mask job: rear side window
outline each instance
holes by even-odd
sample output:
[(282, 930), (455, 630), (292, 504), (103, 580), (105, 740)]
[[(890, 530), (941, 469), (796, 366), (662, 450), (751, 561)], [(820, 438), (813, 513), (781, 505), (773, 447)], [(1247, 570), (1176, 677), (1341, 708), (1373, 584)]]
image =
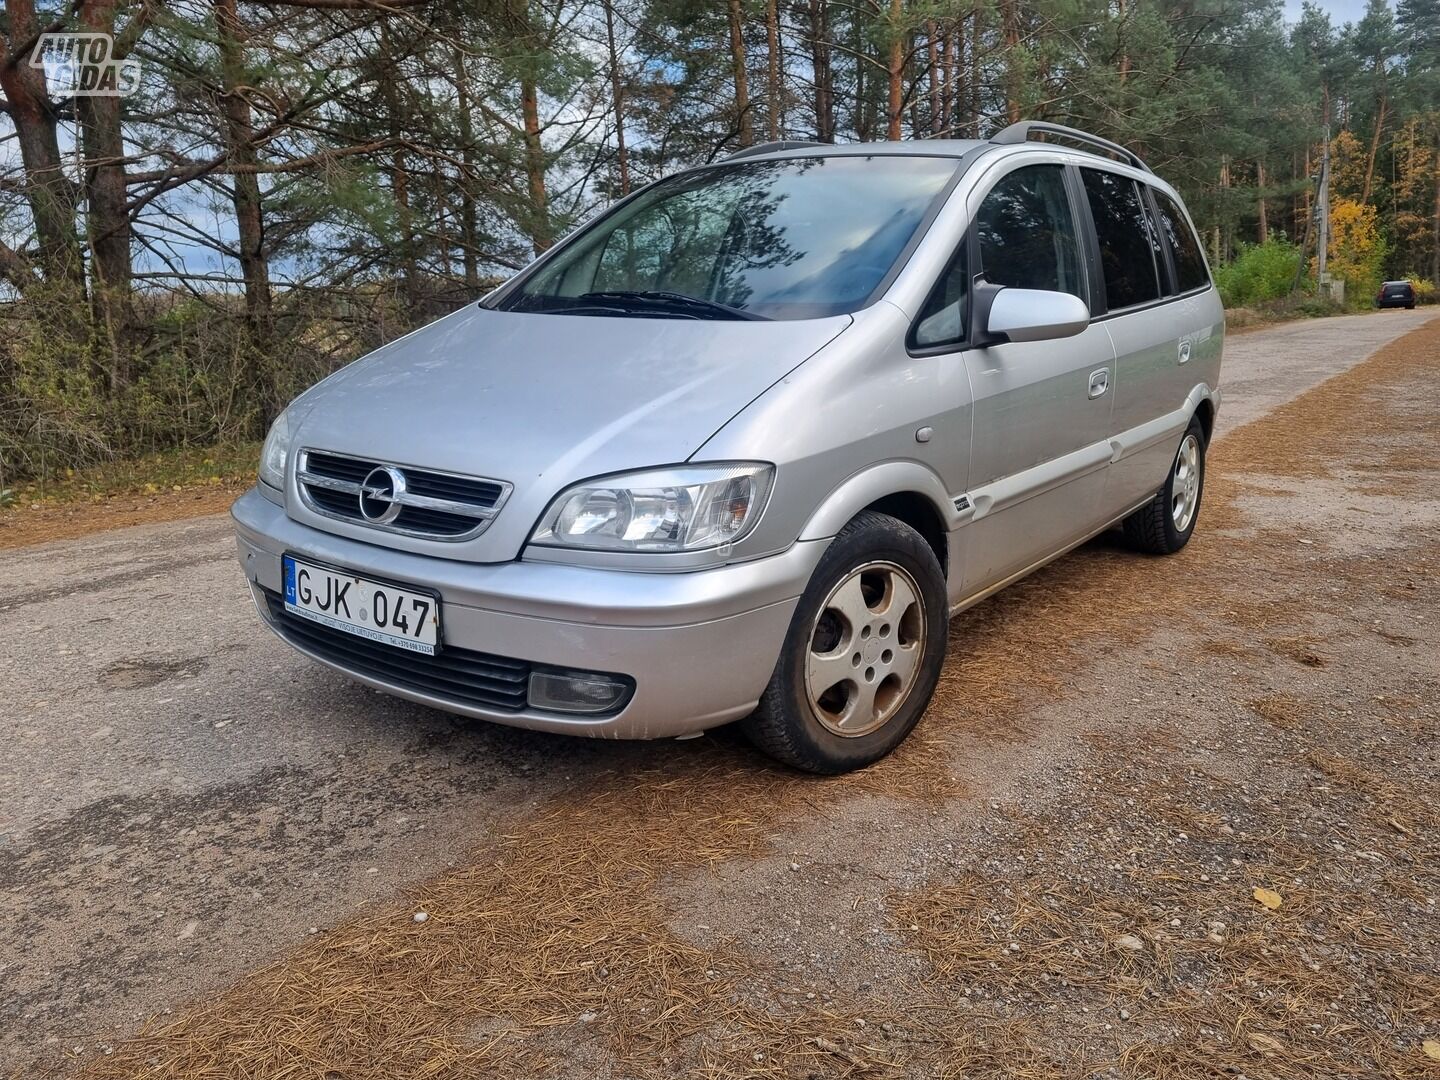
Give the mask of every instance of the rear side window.
[(1156, 300), (1161, 296), (1158, 262), (1158, 239), (1154, 236), (1137, 183), (1126, 177), (1100, 170), (1082, 169), (1082, 177), (1098, 240), (1108, 308), (1112, 311)]
[(1210, 282), (1205, 262), (1198, 239), (1176, 201), (1159, 189), (1152, 189), (1159, 212), (1161, 229), (1173, 255), (1178, 281), (1178, 292), (1186, 292), (1208, 286)]

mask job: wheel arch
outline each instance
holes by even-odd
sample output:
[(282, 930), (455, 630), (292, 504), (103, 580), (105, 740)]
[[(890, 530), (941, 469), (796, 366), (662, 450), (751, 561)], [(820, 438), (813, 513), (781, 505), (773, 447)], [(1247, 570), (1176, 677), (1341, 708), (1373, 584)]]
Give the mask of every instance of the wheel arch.
[(918, 462), (884, 462), (847, 478), (826, 497), (801, 532), (800, 540), (826, 539), (835, 535), (859, 513), (869, 510), (886, 514), (914, 528), (934, 551), (943, 573), (948, 571), (948, 533), (958, 525), (954, 504), (942, 481), (932, 469)]
[(1208, 446), (1211, 440), (1213, 432), (1216, 412), (1214, 403), (1209, 396), (1201, 398), (1196, 405), (1193, 415), (1198, 419), (1202, 427), (1206, 445)]

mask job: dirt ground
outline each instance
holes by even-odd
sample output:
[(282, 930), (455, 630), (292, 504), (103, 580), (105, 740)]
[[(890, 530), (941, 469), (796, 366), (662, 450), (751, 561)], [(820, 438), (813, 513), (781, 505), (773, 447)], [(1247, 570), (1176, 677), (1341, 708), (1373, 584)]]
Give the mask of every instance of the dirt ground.
[(120, 494), (101, 499), (41, 506), (35, 509), (23, 507), (0, 511), (0, 550), (86, 536), (98, 532), (140, 525), (183, 520), (226, 510), (249, 484), (224, 483), (213, 486), (185, 488), (151, 494)]
[[(1137, 559), (1106, 538), (953, 621), (950, 659), (928, 718), (893, 759), (855, 776), (821, 781), (770, 768), (731, 737), (556, 755), (556, 787), (499, 815), (488, 842), (454, 851), (453, 866), (305, 934), (286, 955), (119, 1038), (29, 1020), (33, 1003), (8, 1014), (18, 1076), (153, 1077), (737, 1077), (1291, 1078), (1440, 1076), (1440, 624), (1440, 322), (1433, 322), (1215, 444), (1197, 538), (1175, 559)], [(65, 928), (30, 911), (46, 904), (35, 849), (7, 867), (0, 845), (0, 884), (19, 883), (11, 924), (55, 935)], [(99, 861), (88, 871), (106, 888), (123, 889), (127, 866)], [(367, 820), (333, 822), (334, 843)], [(13, 969), (32, 979), (22, 938)], [(229, 853), (199, 850), (218, 870)]]

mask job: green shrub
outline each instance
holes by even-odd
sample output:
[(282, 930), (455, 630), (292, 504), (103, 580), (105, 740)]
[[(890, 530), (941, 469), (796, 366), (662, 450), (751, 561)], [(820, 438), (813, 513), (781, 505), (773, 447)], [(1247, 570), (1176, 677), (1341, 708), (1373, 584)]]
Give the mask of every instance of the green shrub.
[(243, 444), (260, 438), (276, 412), (297, 394), (347, 361), (408, 328), (392, 319), (393, 329), (378, 330), (366, 310), (357, 317), (338, 318), (334, 305), (317, 304), (312, 311), (293, 297), (266, 350), (256, 349), (245, 331), (243, 313), (234, 298), (218, 295), (203, 302), (174, 293), (135, 296), (134, 332), (117, 341), (91, 334), (76, 313), (86, 312), (85, 298), (36, 290), (2, 306), (8, 332), (0, 338), (0, 489), (124, 459), (188, 448)]
[(1228, 264), (1217, 268), (1214, 277), (1225, 306), (1245, 306), (1274, 300), (1289, 295), (1302, 257), (1298, 246), (1279, 237), (1273, 237), (1263, 244), (1242, 244), (1236, 257)]

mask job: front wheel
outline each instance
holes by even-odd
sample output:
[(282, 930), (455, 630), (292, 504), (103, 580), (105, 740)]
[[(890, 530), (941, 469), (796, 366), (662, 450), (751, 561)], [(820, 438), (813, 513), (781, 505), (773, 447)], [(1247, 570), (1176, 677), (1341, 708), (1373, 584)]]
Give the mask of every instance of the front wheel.
[(897, 746), (917, 723), (933, 695), (944, 658), (948, 618), (945, 576), (931, 547), (912, 527), (886, 515), (868, 511), (860, 513), (831, 541), (798, 605), (775, 670), (755, 713), (742, 723), (748, 738), (767, 754), (799, 769), (824, 774), (843, 773), (873, 763)]
[(1131, 545), (1142, 551), (1154, 554), (1174, 554), (1189, 542), (1198, 518), (1204, 485), (1206, 440), (1199, 418), (1192, 418), (1178, 449), (1165, 484), (1152, 500), (1123, 521), (1124, 534)]

